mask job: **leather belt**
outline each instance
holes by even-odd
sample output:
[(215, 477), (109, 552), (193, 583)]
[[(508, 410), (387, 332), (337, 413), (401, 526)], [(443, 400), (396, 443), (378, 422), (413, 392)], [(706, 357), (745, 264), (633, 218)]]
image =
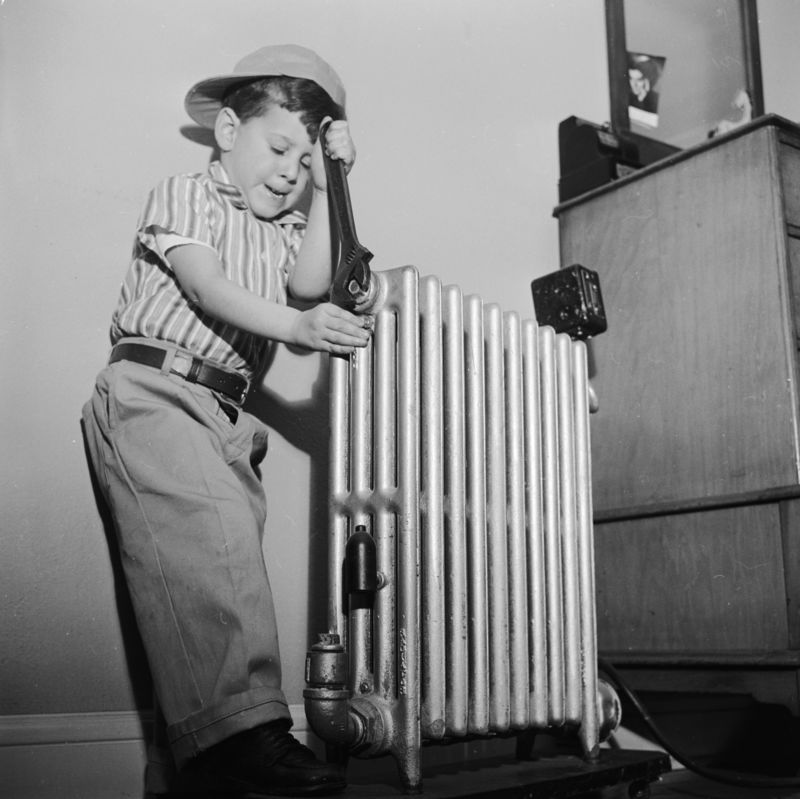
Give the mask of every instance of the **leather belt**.
[(188, 382), (195, 383), (222, 393), (238, 405), (244, 403), (249, 387), (249, 381), (241, 375), (213, 366), (207, 361), (201, 358), (192, 356), (179, 350), (167, 349), (140, 343), (128, 342), (120, 342), (113, 347), (109, 361), (110, 364), (125, 360), (163, 370), (167, 358), (172, 356), (168, 372), (182, 377)]

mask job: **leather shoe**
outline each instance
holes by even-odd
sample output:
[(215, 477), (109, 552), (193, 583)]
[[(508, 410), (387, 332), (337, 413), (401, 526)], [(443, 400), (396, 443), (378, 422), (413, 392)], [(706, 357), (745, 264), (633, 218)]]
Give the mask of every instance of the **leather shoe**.
[(304, 746), (289, 733), (289, 723), (284, 720), (277, 720), (237, 734), (212, 747), (198, 758), (198, 762), (191, 768), (194, 778), (204, 782), (206, 790), (241, 794), (250, 799), (277, 796), (317, 796), (341, 792), (346, 786), (345, 772), (340, 765), (321, 762), (311, 750)]

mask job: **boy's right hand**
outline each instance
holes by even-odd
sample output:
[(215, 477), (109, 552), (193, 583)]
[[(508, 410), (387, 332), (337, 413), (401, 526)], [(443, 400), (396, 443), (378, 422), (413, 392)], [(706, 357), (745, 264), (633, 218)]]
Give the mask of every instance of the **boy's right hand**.
[(350, 354), (357, 348), (366, 346), (372, 334), (374, 317), (367, 315), (355, 315), (331, 303), (325, 302), (305, 311), (300, 312), (292, 327), (293, 343), (310, 349), (338, 354)]

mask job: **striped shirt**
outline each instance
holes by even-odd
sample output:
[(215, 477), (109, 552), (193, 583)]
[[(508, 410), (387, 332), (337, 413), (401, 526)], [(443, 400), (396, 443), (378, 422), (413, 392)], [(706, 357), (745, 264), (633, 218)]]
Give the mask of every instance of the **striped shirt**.
[(117, 307), (112, 318), (111, 335), (112, 344), (124, 336), (143, 336), (168, 342), (240, 372), (250, 378), (257, 372), (273, 343), (208, 316), (183, 293), (163, 251), (164, 236), (172, 240), (176, 237), (211, 247), (218, 254), (225, 276), (267, 300), (285, 303), (288, 272), (294, 264), (305, 230), (306, 218), (301, 212), (293, 212), (271, 221), (260, 220), (249, 210), (239, 189), (232, 185), (222, 165), (214, 160), (206, 173), (176, 175), (164, 180), (150, 192), (139, 220), (132, 261), (123, 283)]

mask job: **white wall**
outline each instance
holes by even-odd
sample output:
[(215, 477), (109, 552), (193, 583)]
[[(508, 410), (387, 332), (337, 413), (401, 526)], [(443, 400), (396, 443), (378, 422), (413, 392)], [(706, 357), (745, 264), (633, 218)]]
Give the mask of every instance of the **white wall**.
[[(530, 278), (557, 267), (556, 225), (549, 215), (556, 198), (557, 122), (572, 113), (603, 119), (606, 103), (602, 9), (592, 1), (427, 2), (221, 0), (117, 1), (6, 0), (0, 7), (0, 92), (3, 146), (2, 426), (2, 548), (3, 590), (2, 710), (6, 713), (74, 712), (132, 707), (107, 545), (90, 488), (79, 426), (79, 411), (107, 354), (107, 325), (127, 260), (140, 201), (160, 175), (204, 167), (209, 150), (184, 137), (183, 95), (194, 80), (228, 71), (240, 56), (267, 42), (298, 42), (315, 48), (336, 66), (348, 87), (350, 119), (360, 155), (350, 183), (359, 237), (373, 252), (376, 269), (410, 263), (529, 313)], [(308, 622), (309, 541), (324, 534), (309, 523), (324, 516), (324, 497), (310, 501), (310, 481), (320, 484), (325, 467), (298, 404), (310, 399), (319, 368), (318, 356), (297, 357), (283, 351), (269, 379), (279, 429), (301, 449), (276, 433), (264, 475), (271, 502), (267, 546), (280, 616), (287, 691), (292, 702), (300, 701), (304, 651), (318, 624)], [(324, 410), (324, 384), (319, 385), (313, 410)]]
[[(348, 87), (349, 115), (360, 156), (350, 182), (359, 237), (373, 253), (375, 269), (410, 263), (527, 314), (530, 310), (529, 280), (556, 268), (557, 122), (573, 114), (602, 123), (608, 114), (603, 5), (599, 0), (407, 0), (392, 3), (367, 0), (0, 0), (0, 129), (2, 148), (0, 337), (2, 456), (0, 463), (0, 641), (0, 714), (67, 713), (130, 709), (147, 698), (140, 662), (129, 673), (124, 642), (130, 624), (119, 620), (108, 546), (91, 491), (79, 426), (79, 412), (107, 355), (107, 324), (127, 262), (133, 228), (144, 193), (161, 175), (204, 167), (209, 150), (183, 136), (183, 93), (196, 79), (227, 71), (239, 57), (265, 43), (298, 42), (316, 49), (336, 66)], [(266, 546), (279, 613), (289, 701), (300, 702), (304, 652), (322, 617), (314, 551), (324, 513), (324, 387), (318, 356), (299, 356), (283, 350), (268, 380), (267, 409), (277, 430), (264, 472), (271, 505)], [(761, 0), (770, 41), (763, 40), (767, 109), (800, 119), (798, 100), (788, 84), (799, 74), (791, 30), (798, 30), (800, 4), (787, 0)]]

